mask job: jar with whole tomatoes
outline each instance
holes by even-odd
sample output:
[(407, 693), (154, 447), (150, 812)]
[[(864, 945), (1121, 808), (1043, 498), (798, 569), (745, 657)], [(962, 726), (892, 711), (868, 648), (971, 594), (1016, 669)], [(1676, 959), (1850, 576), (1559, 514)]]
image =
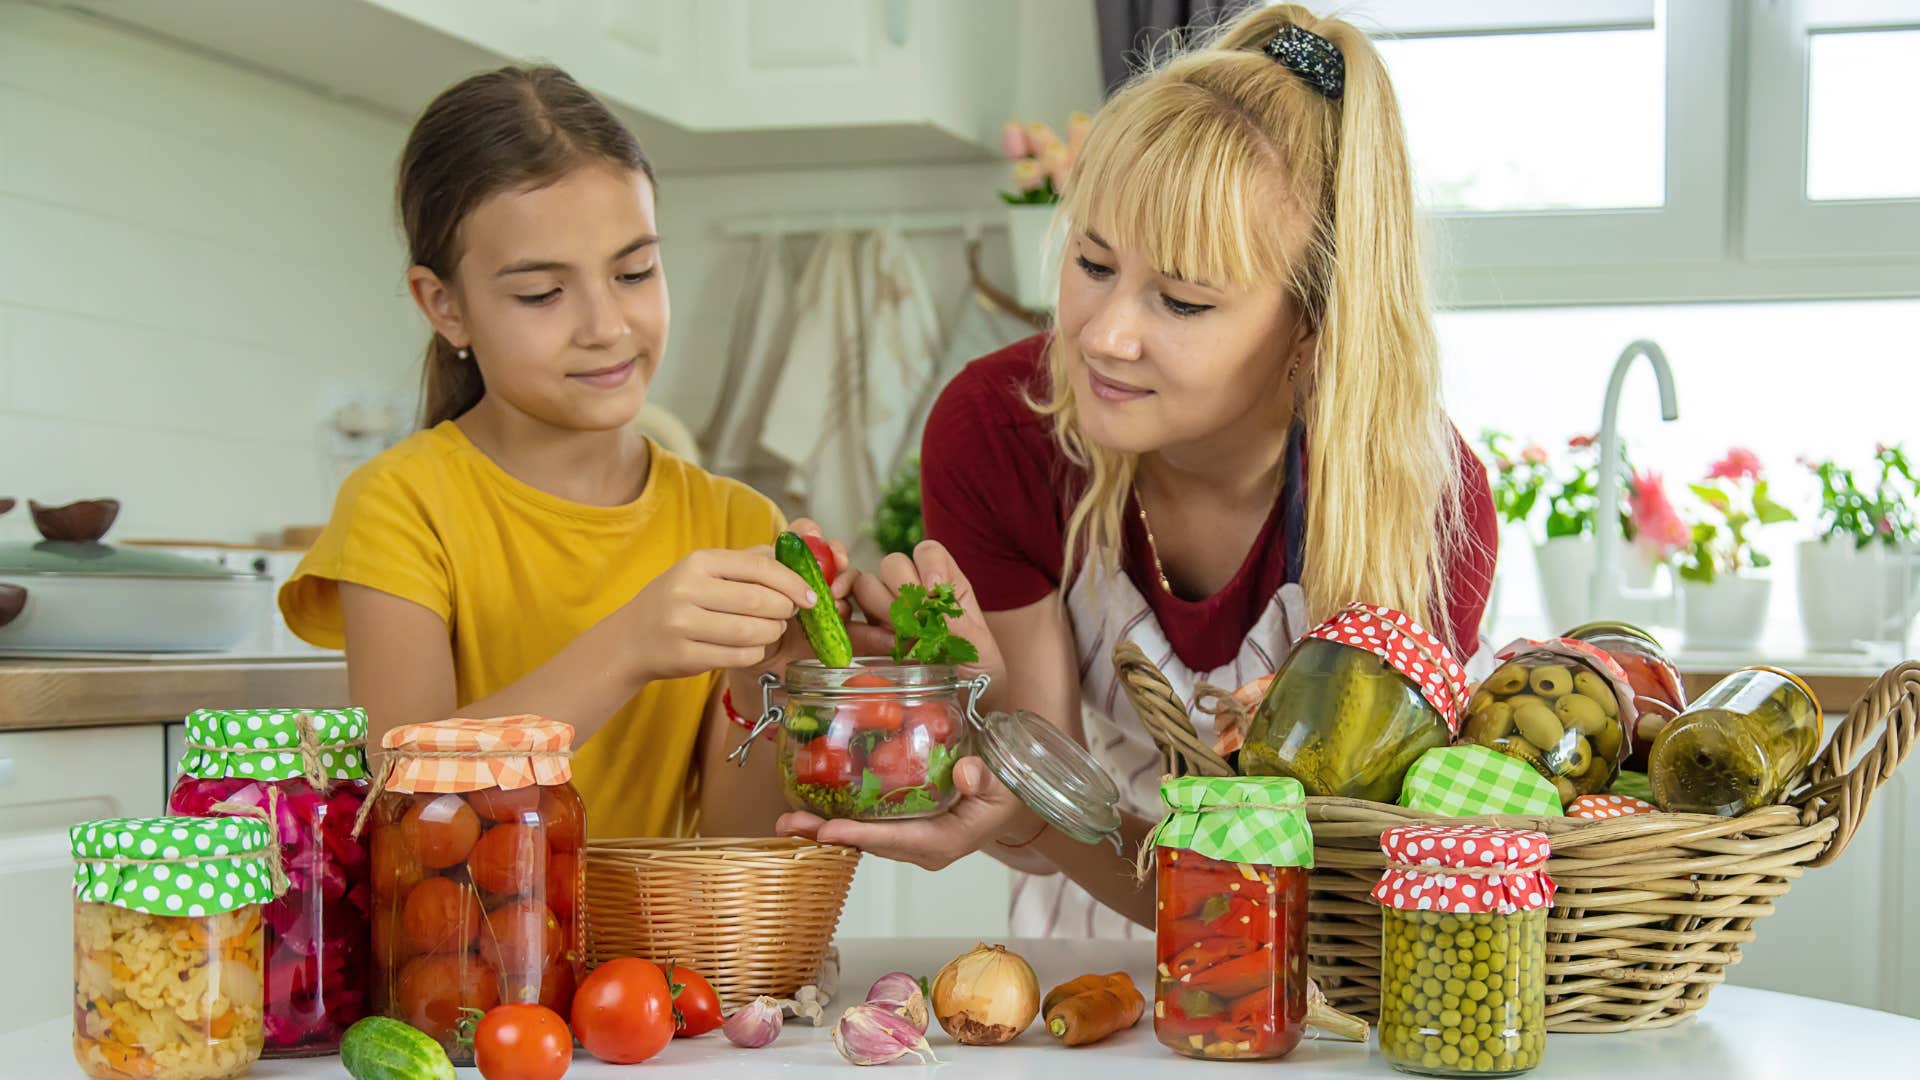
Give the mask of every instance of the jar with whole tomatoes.
[[(772, 678), (763, 683), (766, 706), (756, 732), (778, 726), (778, 764), (790, 806), (826, 817), (874, 821), (928, 816), (944, 811), (959, 798), (951, 776), (954, 763), (968, 751), (971, 711), (982, 684), (961, 680), (952, 665), (914, 665), (862, 658), (849, 668), (831, 668), (812, 660), (790, 663), (783, 680)], [(775, 705), (775, 692), (785, 691), (786, 705)]]
[(353, 830), (368, 787), (364, 749), (367, 721), (363, 710), (200, 710), (185, 720), (186, 751), (168, 801), (171, 814), (198, 817), (261, 813), (271, 819), (287, 881), (287, 890), (265, 907), (265, 1057), (292, 1057), (335, 1052), (347, 1028), (366, 1013), (368, 995), (370, 903), (368, 852)]
[(221, 820), (176, 818), (94, 820), (73, 826), (68, 835), (75, 860), (73, 1046), (81, 1070), (97, 1080), (223, 1080), (245, 1074), (260, 1055), (263, 1042), (262, 905), (271, 903), (279, 883), (275, 845), (266, 822), (241, 818)]
[(1149, 839), (1157, 864), (1155, 1032), (1161, 1042), (1182, 1055), (1211, 1060), (1273, 1059), (1286, 1055), (1300, 1042), (1307, 1020), (1307, 903), (1313, 844), (1300, 783), (1289, 777), (1183, 777), (1166, 780), (1160, 791), (1169, 813)]
[(449, 720), (395, 728), (382, 741), (387, 754), (366, 821), (372, 864), (374, 974), (372, 1004), (379, 1013), (407, 1022), (442, 1043), (458, 1063), (470, 1062), (471, 1052), (458, 1046), (455, 1029), (463, 1008), (486, 1010), (500, 1003), (541, 1003), (567, 1016), (584, 951), (578, 917), (584, 883), (582, 857), (586, 825), (582, 800), (570, 781), (571, 726), (532, 715), (488, 720)]

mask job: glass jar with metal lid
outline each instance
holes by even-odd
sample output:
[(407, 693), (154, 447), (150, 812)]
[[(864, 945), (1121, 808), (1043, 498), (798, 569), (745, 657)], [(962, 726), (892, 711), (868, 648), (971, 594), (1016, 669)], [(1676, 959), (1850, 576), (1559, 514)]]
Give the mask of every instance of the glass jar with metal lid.
[(1812, 761), (1821, 746), (1823, 722), (1821, 707), (1813, 692), (1799, 677), (1778, 668), (1758, 667), (1735, 671), (1714, 685), (1662, 731), (1649, 753), (1649, 776), (1657, 804), (1664, 810), (1730, 816), (1777, 803)]
[(959, 799), (951, 773), (959, 758), (976, 753), (996, 777), (1050, 825), (1085, 843), (1118, 837), (1118, 788), (1086, 750), (1038, 715), (1023, 711), (995, 712), (983, 717), (977, 709), (991, 681), (984, 674), (964, 679), (952, 665), (896, 664), (886, 658), (858, 658), (850, 668), (833, 668), (812, 660), (790, 663), (784, 677), (770, 673), (762, 677), (763, 711), (746, 740), (730, 755), (739, 765), (762, 735), (777, 735), (779, 767), (790, 805), (825, 817), (872, 821), (912, 818), (942, 813)]

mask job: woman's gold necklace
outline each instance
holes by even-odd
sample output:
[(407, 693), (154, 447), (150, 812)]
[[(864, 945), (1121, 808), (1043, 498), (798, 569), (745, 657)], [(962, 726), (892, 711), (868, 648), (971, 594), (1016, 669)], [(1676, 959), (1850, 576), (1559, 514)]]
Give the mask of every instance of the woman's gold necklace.
[[(1150, 524), (1145, 506), (1136, 482), (1130, 485), (1139, 520), (1145, 534), (1149, 553), (1159, 583), (1164, 591), (1171, 596), (1178, 596), (1174, 592), (1157, 549), (1157, 542)], [(1282, 490), (1285, 482), (1285, 456), (1283, 452), (1280, 473)]]

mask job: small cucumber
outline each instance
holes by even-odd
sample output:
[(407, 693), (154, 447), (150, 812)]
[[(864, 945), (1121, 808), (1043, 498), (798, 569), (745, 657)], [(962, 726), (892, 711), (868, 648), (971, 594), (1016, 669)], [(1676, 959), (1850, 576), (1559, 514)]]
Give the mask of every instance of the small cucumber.
[(780, 534), (775, 543), (775, 553), (778, 561), (801, 576), (817, 596), (813, 608), (802, 610), (797, 614), (802, 627), (819, 660), (827, 667), (844, 668), (852, 665), (851, 641), (846, 628), (836, 608), (823, 572), (809, 547), (799, 535), (789, 531)]
[(342, 1064), (353, 1080), (455, 1080), (456, 1075), (447, 1053), (439, 1043), (424, 1033), (400, 1021), (384, 1017), (366, 1017), (354, 1023), (343, 1037), (339, 1051)]

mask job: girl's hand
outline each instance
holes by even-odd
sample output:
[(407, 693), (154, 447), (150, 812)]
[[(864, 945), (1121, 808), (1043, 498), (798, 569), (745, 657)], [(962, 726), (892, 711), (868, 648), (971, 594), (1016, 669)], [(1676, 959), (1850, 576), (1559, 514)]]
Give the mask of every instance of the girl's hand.
[[(929, 870), (940, 870), (974, 851), (998, 846), (1010, 855), (1024, 850), (1042, 829), (1045, 823), (997, 780), (978, 757), (967, 757), (954, 764), (953, 780), (962, 797), (946, 812), (932, 817), (896, 822), (872, 823), (841, 819), (824, 820), (812, 813), (799, 812), (782, 815), (775, 828), (778, 835), (808, 837), (823, 843), (847, 845), (889, 859), (911, 863)], [(1054, 868), (1036, 855), (1018, 867), (1033, 872), (1048, 873)]]
[(623, 609), (635, 638), (635, 654), (646, 681), (687, 677), (716, 670), (753, 668), (763, 665), (777, 650), (799, 608), (812, 605), (812, 593), (803, 579), (774, 558), (770, 546), (741, 550), (707, 550), (691, 553), (649, 584)]

